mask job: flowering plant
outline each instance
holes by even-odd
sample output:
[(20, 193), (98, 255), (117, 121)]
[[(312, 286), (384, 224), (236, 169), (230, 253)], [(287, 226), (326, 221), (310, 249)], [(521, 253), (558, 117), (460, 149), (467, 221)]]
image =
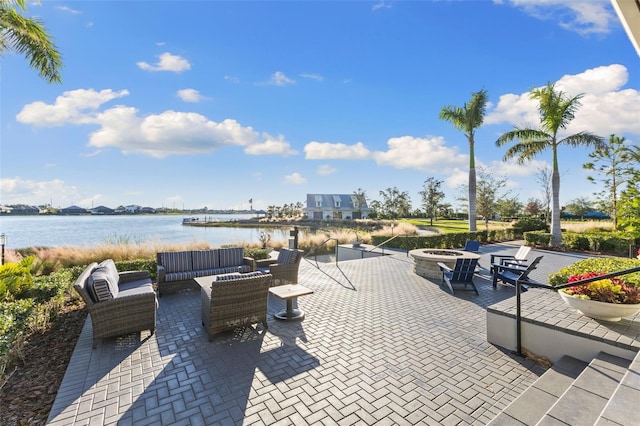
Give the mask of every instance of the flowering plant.
[[(615, 278), (598, 280), (585, 285), (569, 287), (560, 291), (577, 298), (617, 304), (640, 304), (640, 287), (626, 284), (621, 278), (613, 277)], [(604, 275), (604, 273), (588, 272), (589, 273), (571, 275), (568, 280), (569, 283)]]

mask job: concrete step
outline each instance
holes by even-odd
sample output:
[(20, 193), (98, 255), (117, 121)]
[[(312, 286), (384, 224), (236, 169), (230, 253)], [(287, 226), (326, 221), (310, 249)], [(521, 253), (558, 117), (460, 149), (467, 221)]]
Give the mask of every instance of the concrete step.
[(626, 373), (631, 361), (602, 352), (600, 352), (580, 374), (546, 413), (536, 425), (540, 426), (559, 425), (565, 424), (570, 425), (591, 425), (595, 424), (615, 392)]
[(639, 423), (638, 419), (638, 415), (633, 408), (637, 407), (638, 401), (640, 401), (640, 351), (634, 359), (625, 374), (615, 392), (607, 404), (596, 423), (597, 426), (620, 425), (625, 426)]
[(525, 391), (492, 420), (489, 424), (493, 426), (502, 426), (535, 425), (565, 392), (586, 368), (588, 364), (570, 356), (565, 355), (540, 377)]

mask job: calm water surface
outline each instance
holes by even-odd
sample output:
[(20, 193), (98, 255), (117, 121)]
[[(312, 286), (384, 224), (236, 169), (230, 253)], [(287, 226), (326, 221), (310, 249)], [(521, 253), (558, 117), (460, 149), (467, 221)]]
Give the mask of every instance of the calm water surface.
[[(289, 228), (249, 228), (195, 227), (182, 225), (183, 215), (143, 215), (137, 216), (121, 215), (99, 216), (0, 216), (0, 232), (7, 236), (7, 248), (15, 249), (34, 246), (43, 247), (66, 246), (90, 247), (98, 244), (120, 242), (143, 243), (177, 243), (206, 242), (213, 246), (243, 242), (259, 242), (258, 234), (262, 231), (270, 232), (273, 240), (287, 241), (289, 236)], [(206, 215), (206, 219), (213, 218), (220, 220), (247, 219), (250, 215)], [(193, 216), (204, 220), (205, 215)]]

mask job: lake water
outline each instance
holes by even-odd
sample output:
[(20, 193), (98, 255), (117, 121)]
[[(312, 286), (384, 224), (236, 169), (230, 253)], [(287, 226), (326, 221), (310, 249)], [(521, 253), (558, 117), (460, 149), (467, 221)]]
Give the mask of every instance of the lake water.
[[(106, 215), (104, 216), (0, 216), (0, 233), (5, 233), (7, 240), (6, 248), (16, 249), (35, 246), (40, 247), (70, 246), (91, 247), (98, 244), (122, 242), (141, 243), (179, 243), (206, 242), (215, 247), (225, 244), (231, 244), (244, 242), (255, 243), (259, 242), (258, 234), (262, 231), (270, 233), (273, 241), (288, 241), (290, 228), (261, 228), (205, 227), (186, 226), (182, 224), (183, 216), (177, 215)], [(206, 219), (230, 220), (248, 219), (250, 215), (206, 215)], [(201, 221), (205, 219), (204, 215), (197, 216)]]

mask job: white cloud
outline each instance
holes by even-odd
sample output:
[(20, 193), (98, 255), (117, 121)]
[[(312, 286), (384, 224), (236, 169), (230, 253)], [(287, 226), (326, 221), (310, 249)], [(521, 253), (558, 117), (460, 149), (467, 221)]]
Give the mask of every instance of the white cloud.
[(26, 105), (16, 118), (22, 123), (43, 126), (56, 126), (66, 124), (94, 124), (100, 127), (90, 134), (88, 145), (95, 148), (99, 151), (103, 148), (118, 148), (124, 153), (138, 153), (158, 158), (179, 154), (187, 155), (208, 153), (225, 146), (252, 146), (247, 152), (257, 154), (295, 155), (296, 151), (292, 150), (283, 136), (273, 137), (265, 133), (261, 136), (251, 127), (243, 126), (233, 119), (226, 119), (220, 122), (213, 121), (202, 115), (197, 113), (168, 110), (158, 114), (150, 114), (142, 116), (136, 108), (120, 105), (101, 111), (97, 111), (102, 104), (114, 98), (128, 94), (126, 90), (115, 92), (108, 90), (97, 92), (92, 89), (86, 90), (82, 89), (63, 93), (53, 105), (37, 102)]
[(328, 164), (324, 164), (317, 167), (316, 173), (319, 175), (324, 176), (330, 175), (336, 172), (338, 170)]
[(148, 63), (143, 61), (137, 63), (138, 67), (144, 70), (153, 72), (160, 71), (166, 71), (175, 72), (179, 73), (186, 70), (189, 70), (191, 67), (190, 63), (185, 59), (177, 55), (166, 52), (159, 55), (159, 60), (154, 66)]
[[(558, 25), (566, 30), (573, 31), (581, 35), (598, 34), (602, 34), (610, 32), (611, 24), (618, 19), (612, 9), (608, 0), (594, 0), (586, 1), (564, 0), (507, 0), (507, 2), (514, 6), (522, 9), (528, 14), (538, 19), (558, 21)], [(503, 4), (505, 1), (494, 1), (494, 3)]]
[(293, 84), (295, 84), (295, 81), (289, 78), (283, 73), (281, 71), (277, 71), (272, 75), (270, 80), (269, 83), (270, 84), (278, 86), (283, 86)]
[(291, 149), (289, 142), (285, 140), (283, 134), (275, 138), (265, 133), (263, 136), (265, 140), (262, 142), (252, 144), (247, 146), (244, 151), (246, 154), (255, 155), (274, 155), (289, 156), (297, 154), (297, 151)]
[(0, 203), (5, 204), (24, 204), (35, 205), (48, 204), (53, 200), (55, 206), (65, 207), (79, 201), (81, 197), (77, 187), (68, 185), (61, 179), (55, 179), (48, 181), (40, 181), (26, 180), (19, 177), (14, 178), (0, 178), (0, 193), (2, 198)]
[(391, 9), (389, 8), (393, 7), (384, 0), (379, 0), (377, 3), (372, 6), (372, 10), (375, 11), (381, 9)]
[(425, 171), (432, 173), (445, 172), (458, 165), (463, 165), (468, 163), (468, 156), (463, 154), (459, 154), (457, 148), (446, 147), (443, 137), (418, 138), (410, 136), (405, 136), (388, 139), (388, 150), (375, 152), (373, 156), (377, 164), (390, 166), (401, 169), (408, 168), (412, 168)]
[(202, 96), (199, 91), (194, 89), (189, 88), (187, 89), (182, 89), (177, 91), (177, 96), (182, 100), (186, 102), (196, 103), (206, 99), (206, 97)]
[(294, 184), (298, 185), (307, 183), (307, 179), (303, 177), (303, 176), (296, 172), (295, 172), (290, 175), (286, 175), (283, 182), (286, 184)]
[(230, 82), (232, 83), (236, 83), (236, 84), (240, 82), (240, 80), (238, 77), (226, 75), (224, 77), (225, 80)]
[(500, 161), (492, 161), (489, 167), (481, 166), (482, 167), (498, 176), (505, 176), (510, 179), (520, 177), (526, 177), (535, 175), (540, 170), (551, 166), (545, 161), (535, 159), (525, 162), (527, 164), (519, 165), (515, 159), (510, 159), (506, 162)]
[(341, 143), (334, 143), (311, 141), (304, 147), (305, 157), (307, 159), (312, 159), (316, 160), (321, 159), (332, 159), (355, 160), (371, 158), (371, 152), (366, 148), (362, 142), (358, 142), (353, 145), (348, 145)]
[(16, 116), (17, 121), (26, 124), (32, 124), (38, 126), (57, 126), (69, 123), (78, 124), (90, 123), (94, 121), (94, 116), (90, 113), (96, 110), (103, 104), (114, 99), (126, 96), (130, 93), (126, 89), (116, 92), (110, 89), (101, 90), (99, 93), (93, 89), (78, 89), (76, 90), (63, 92), (61, 96), (57, 97), (54, 104), (46, 104), (40, 101), (35, 102), (25, 105), (21, 111)]
[(301, 77), (318, 81), (323, 81), (324, 79), (324, 77), (322, 75), (310, 73), (303, 73), (299, 75), (301, 76)]
[(73, 9), (67, 6), (57, 6), (56, 8), (61, 11), (76, 15), (82, 13), (81, 11)]
[[(558, 80), (556, 88), (571, 96), (582, 94), (581, 105), (574, 118), (563, 135), (571, 134), (586, 130), (604, 136), (614, 133), (631, 133), (640, 135), (640, 120), (638, 120), (638, 111), (640, 111), (640, 91), (633, 89), (621, 89), (628, 82), (628, 72), (624, 66), (617, 64), (597, 67), (575, 75), (565, 75)], [(537, 101), (530, 100), (530, 91), (519, 95), (511, 94), (502, 95), (494, 109), (488, 113), (485, 119), (485, 124), (494, 124), (507, 122), (520, 127), (524, 126), (539, 127), (539, 115), (537, 109)]]

